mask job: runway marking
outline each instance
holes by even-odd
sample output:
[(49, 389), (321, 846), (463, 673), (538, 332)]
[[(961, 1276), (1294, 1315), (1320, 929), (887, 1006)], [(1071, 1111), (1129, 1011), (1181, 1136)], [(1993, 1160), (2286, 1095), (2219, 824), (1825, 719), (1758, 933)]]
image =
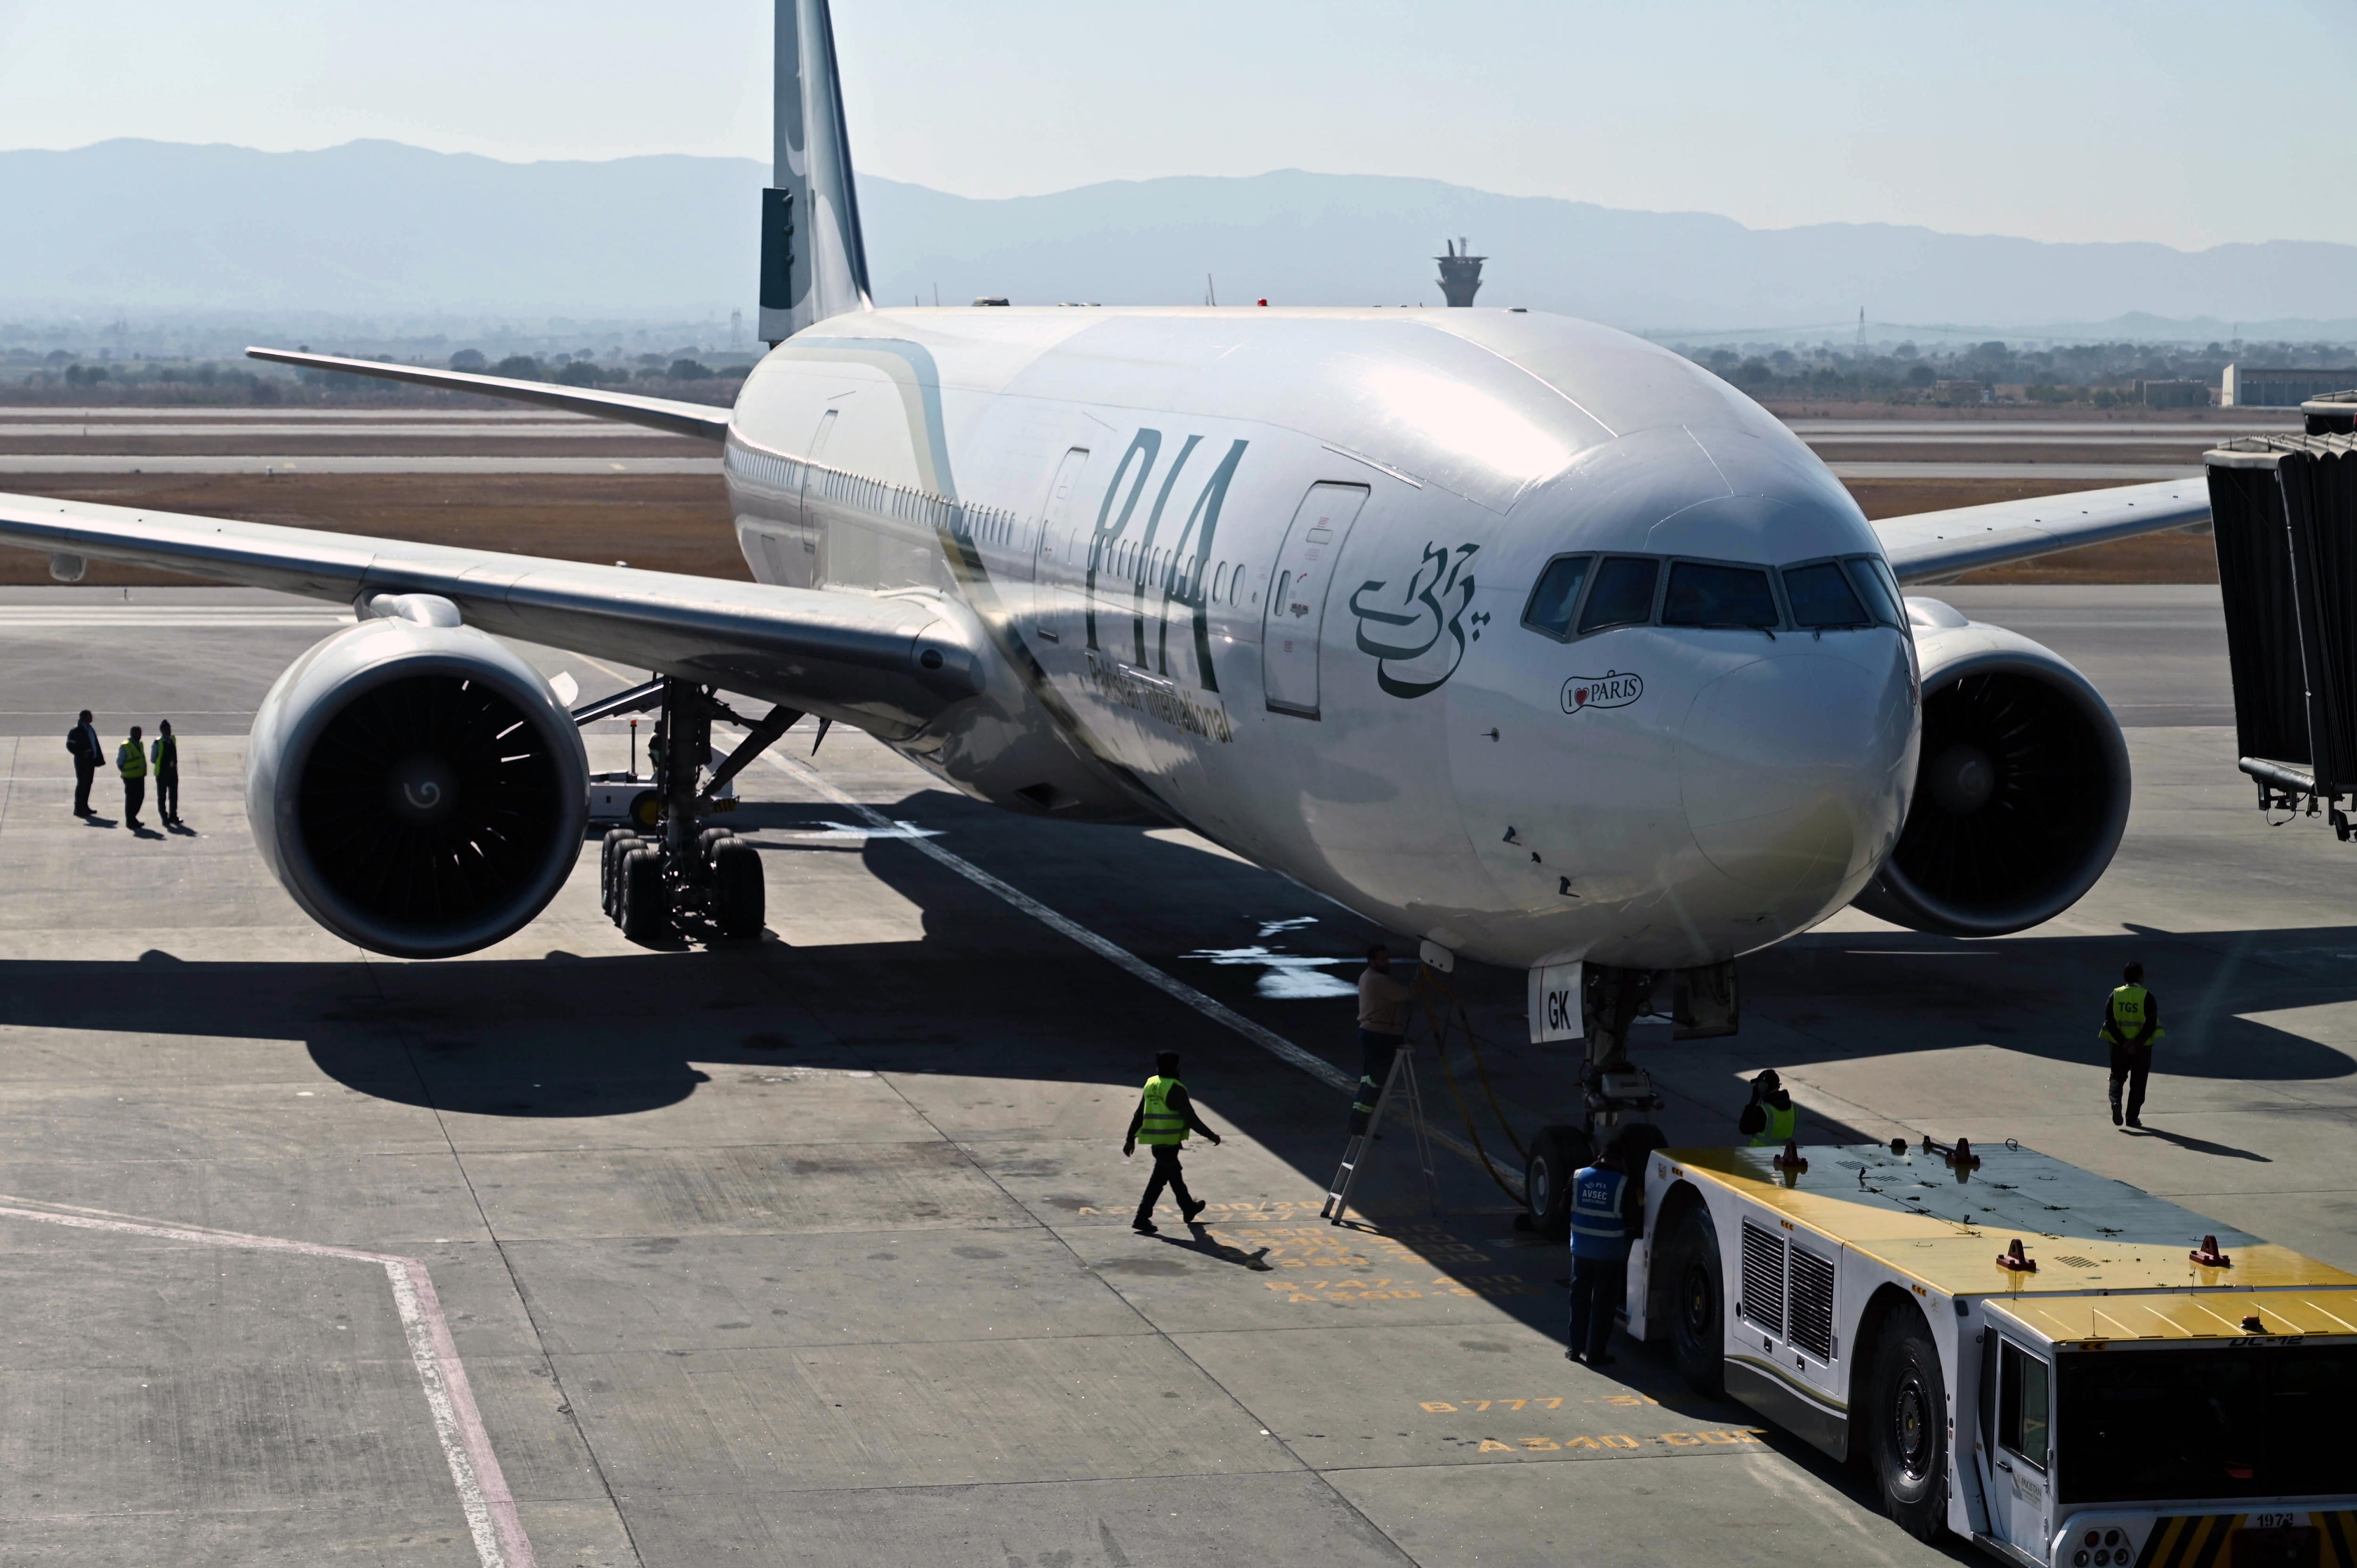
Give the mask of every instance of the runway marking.
[[(928, 839), (908, 837), (909, 846), (1096, 954), (1338, 1090), (1354, 1091), (1357, 1080), (1347, 1072), (1232, 1009)], [(765, 750), (761, 759), (856, 813), (873, 829), (898, 836), (900, 826), (845, 791), (813, 769), (794, 759)], [(1480, 1163), (1470, 1144), (1442, 1129), (1427, 1127), (1429, 1140), (1472, 1163)]]
[[(1493, 1405), (1508, 1407), (1518, 1413), (1530, 1405), (1547, 1411), (1560, 1410), (1567, 1402), (1566, 1397), (1522, 1396), (1518, 1397), (1420, 1402), (1419, 1408), (1427, 1413), (1457, 1413), (1461, 1408), (1478, 1412), (1487, 1412)], [(1583, 1404), (1605, 1403), (1628, 1408), (1661, 1405), (1659, 1399), (1639, 1394), (1620, 1394), (1577, 1402)]]
[[(1647, 1442), (1627, 1434), (1575, 1436), (1559, 1440), (1544, 1437), (1523, 1437), (1508, 1442), (1487, 1438), (1480, 1439), (1477, 1453), (1569, 1452), (1581, 1450), (1630, 1452), (1643, 1450)], [(1662, 1433), (1649, 1440), (1656, 1447), (1679, 1448), (1727, 1447), (1765, 1444), (1765, 1428)]]
[(534, 1568), (535, 1557), (483, 1424), (426, 1265), (415, 1259), (286, 1239), (141, 1220), (68, 1206), (22, 1207), (41, 1200), (0, 1197), (0, 1215), (70, 1228), (150, 1236), (205, 1245), (285, 1252), (377, 1264), (385, 1270), (412, 1356), (482, 1568)]
[(1476, 1298), (1538, 1295), (1542, 1290), (1523, 1276), (1510, 1272), (1487, 1274), (1447, 1275), (1408, 1282), (1386, 1277), (1375, 1279), (1305, 1280), (1294, 1279), (1267, 1282), (1267, 1289), (1284, 1293), (1288, 1305), (1353, 1305), (1366, 1302), (1423, 1300), (1427, 1294), (1435, 1297)]

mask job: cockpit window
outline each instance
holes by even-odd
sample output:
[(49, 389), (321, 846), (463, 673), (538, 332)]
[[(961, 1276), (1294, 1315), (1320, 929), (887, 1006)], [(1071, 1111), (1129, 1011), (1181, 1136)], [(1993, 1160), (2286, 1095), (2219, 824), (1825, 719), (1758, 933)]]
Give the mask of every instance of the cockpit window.
[(1855, 557), (1845, 563), (1852, 581), (1877, 619), (1887, 625), (1904, 629), (1908, 624), (1900, 602), (1896, 584), (1882, 563), (1868, 557)]
[(1568, 637), (1575, 607), (1592, 563), (1592, 556), (1561, 556), (1548, 564), (1534, 590), (1523, 618), (1526, 625), (1558, 638)]
[(1872, 619), (1857, 594), (1853, 590), (1839, 564), (1828, 561), (1782, 570), (1783, 583), (1795, 624), (1805, 628), (1824, 628), (1869, 626)]
[(1579, 621), (1579, 629), (1583, 634), (1621, 625), (1647, 623), (1652, 618), (1659, 561), (1648, 558), (1610, 558), (1602, 562)]
[(1679, 561), (1672, 566), (1663, 612), (1663, 625), (1695, 627), (1774, 628), (1781, 619), (1766, 571), (1757, 568)]

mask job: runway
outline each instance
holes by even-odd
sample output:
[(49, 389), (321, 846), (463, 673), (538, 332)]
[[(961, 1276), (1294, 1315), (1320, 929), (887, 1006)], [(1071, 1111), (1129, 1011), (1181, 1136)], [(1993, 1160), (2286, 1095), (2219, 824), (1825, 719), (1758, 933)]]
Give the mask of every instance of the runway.
[[(0, 478), (24, 476), (17, 488), (37, 489), (41, 475), (147, 474), (569, 475), (612, 473), (717, 476), (721, 463), (708, 444), (608, 422), (536, 411), (222, 408), (0, 408)], [(2201, 452), (2222, 438), (2256, 430), (2298, 428), (2292, 411), (2253, 411), (2233, 420), (2164, 421), (1956, 417), (1912, 419), (1792, 419), (1790, 425), (1844, 478), (1934, 480), (2064, 480), (2097, 486), (2198, 475)]]
[[(308, 1563), (337, 1551), (390, 1563), (1948, 1563), (1876, 1515), (1857, 1477), (1632, 1352), (1602, 1372), (1561, 1359), (1564, 1257), (1513, 1232), (1479, 1167), (1444, 1155), (1440, 1217), (1390, 1141), (1370, 1166), (1372, 1230), (1335, 1232), (1314, 1217), (1340, 1141), (1343, 1099), (1325, 1082), (1104, 955), (1111, 948), (1327, 1063), (1351, 1066), (1353, 956), (1372, 933), (1346, 913), (1180, 831), (1078, 827), (990, 811), (841, 728), (812, 757), (807, 725), (738, 782), (769, 879), (770, 939), (735, 951), (633, 948), (597, 912), (594, 852), (541, 920), (489, 953), (433, 964), (361, 954), (307, 923), (259, 865), (242, 813), (242, 741), (252, 709), (285, 661), (337, 626), (341, 609), (242, 591), (38, 588), (0, 592), (0, 1225), (3, 1532), (14, 1561)], [(2357, 948), (2341, 846), (2316, 823), (2268, 827), (2234, 768), (2214, 588), (1953, 589), (1952, 603), (2046, 640), (2086, 671), (2130, 725), (2136, 806), (2114, 870), (2082, 905), (2035, 932), (1969, 944), (1903, 933), (1856, 914), (1744, 961), (1744, 1031), (1730, 1041), (1643, 1045), (1674, 1142), (1725, 1142), (1749, 1072), (1775, 1064), (1798, 1092), (1808, 1140), (2011, 1135), (2340, 1264), (2357, 1268)], [(1436, 1123), (1499, 1153), (1577, 1100), (1559, 1051), (1522, 1043), (1523, 976), (1466, 966), (1459, 972), (1505, 1125), (1457, 1055), (1472, 1128), (1428, 1068)], [(85, 704), (112, 745), (129, 722), (182, 721), (188, 834), (140, 836), (70, 818), (63, 726)], [(1141, 1171), (1117, 1147), (1151, 1049), (1168, 1047), (1225, 1146), (1189, 1153), (1208, 1239), (1127, 1230)], [(2109, 1126), (2093, 1015), (2126, 956), (2148, 965), (2170, 1028), (2142, 1137)], [(640, 674), (527, 649), (595, 696)], [(429, 1393), (461, 1370), (482, 1449)], [(623, 766), (627, 725), (592, 730), (593, 761)], [(432, 1294), (406, 1304), (389, 1271), (414, 1263)]]
[(1829, 459), (1826, 466), (1841, 478), (2002, 480), (2045, 479), (2086, 481), (2088, 488), (2202, 478), (2203, 469), (2198, 461), (2191, 465), (2024, 461), (1892, 461)]

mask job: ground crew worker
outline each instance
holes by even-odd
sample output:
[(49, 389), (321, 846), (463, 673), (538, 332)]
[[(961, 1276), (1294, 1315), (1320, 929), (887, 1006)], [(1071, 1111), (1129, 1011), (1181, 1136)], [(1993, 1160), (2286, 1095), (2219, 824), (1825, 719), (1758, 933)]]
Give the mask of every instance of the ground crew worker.
[(1631, 1241), (1642, 1233), (1642, 1187), (1629, 1175), (1629, 1151), (1617, 1140), (1604, 1154), (1573, 1176), (1570, 1238), (1572, 1267), (1567, 1358), (1598, 1369), (1615, 1361), (1608, 1349), (1616, 1315), (1625, 1294), (1628, 1254)]
[[(2123, 983), (2108, 996), (2099, 1034), (2110, 1049), (2109, 1096), (2114, 1124), (2142, 1129), (2139, 1112), (2146, 1095), (2153, 1042), (2160, 1036), (2158, 999), (2142, 985), (2144, 972), (2140, 962), (2131, 961), (2123, 968)], [(2122, 1093), (2126, 1089), (2126, 1109), (2123, 1115)]]
[(1751, 1083), (1751, 1100), (1738, 1118), (1738, 1132), (1749, 1136), (1751, 1146), (1768, 1146), (1780, 1149), (1797, 1139), (1797, 1110), (1789, 1092), (1781, 1087), (1780, 1075), (1772, 1069), (1763, 1070)]
[(73, 812), (78, 817), (89, 818), (97, 815), (88, 801), (96, 769), (102, 760), (102, 744), (92, 722), (91, 710), (81, 710), (77, 723), (66, 736), (66, 746), (72, 757), (76, 780)]
[(1206, 1203), (1193, 1198), (1185, 1185), (1178, 1151), (1190, 1132), (1200, 1133), (1216, 1146), (1221, 1136), (1199, 1121), (1184, 1086), (1178, 1081), (1179, 1058), (1177, 1052), (1161, 1052), (1156, 1058), (1157, 1073), (1147, 1080), (1125, 1136), (1123, 1152), (1129, 1158), (1141, 1140), (1153, 1151), (1154, 1167), (1132, 1227), (1138, 1234), (1158, 1234), (1151, 1215), (1166, 1184), (1177, 1202), (1184, 1222), (1191, 1227)]
[(170, 826), (185, 826), (178, 813), (178, 786), (177, 744), (169, 720), (159, 721), (158, 734), (152, 745), (150, 756), (151, 769), (155, 779), (158, 814), (162, 822)]
[(146, 752), (142, 745), (140, 726), (132, 725), (127, 740), (118, 748), (117, 766), (124, 783), (126, 826), (135, 831), (143, 828), (137, 815), (144, 802), (148, 768)]
[(1368, 949), (1367, 966), (1359, 978), (1358, 1038), (1361, 1052), (1362, 1069), (1348, 1122), (1349, 1134), (1355, 1136), (1366, 1133), (1375, 1105), (1406, 1032), (1408, 1005), (1415, 999), (1415, 988), (1393, 977), (1388, 947), (1379, 943)]

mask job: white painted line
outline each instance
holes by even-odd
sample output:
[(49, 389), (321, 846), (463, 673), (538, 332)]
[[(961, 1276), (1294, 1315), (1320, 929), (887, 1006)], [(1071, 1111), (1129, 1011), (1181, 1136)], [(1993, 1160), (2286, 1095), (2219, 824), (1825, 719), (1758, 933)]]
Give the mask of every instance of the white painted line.
[[(766, 750), (761, 758), (858, 815), (882, 836), (900, 838), (911, 847), (1107, 961), (1265, 1049), (1282, 1060), (1344, 1092), (1355, 1091), (1357, 1079), (1339, 1068), (1230, 1008), (926, 838), (909, 835), (887, 816), (855, 799), (813, 769), (794, 759)], [(1429, 1140), (1475, 1165), (1482, 1162), (1469, 1144), (1427, 1123)]]
[(481, 1420), (426, 1266), (418, 1260), (317, 1243), (147, 1221), (62, 1206), (24, 1207), (38, 1199), (0, 1199), (0, 1215), (70, 1228), (157, 1237), (202, 1245), (278, 1251), (375, 1264), (385, 1269), (412, 1356), (482, 1568), (534, 1568), (535, 1557)]
[(897, 838), (1072, 940), (1319, 1079), (1347, 1092), (1355, 1089), (1357, 1080), (1340, 1069), (1211, 998), (928, 839), (907, 833), (904, 827), (846, 793), (819, 773), (794, 759), (765, 750), (762, 758), (858, 815), (878, 835)]

